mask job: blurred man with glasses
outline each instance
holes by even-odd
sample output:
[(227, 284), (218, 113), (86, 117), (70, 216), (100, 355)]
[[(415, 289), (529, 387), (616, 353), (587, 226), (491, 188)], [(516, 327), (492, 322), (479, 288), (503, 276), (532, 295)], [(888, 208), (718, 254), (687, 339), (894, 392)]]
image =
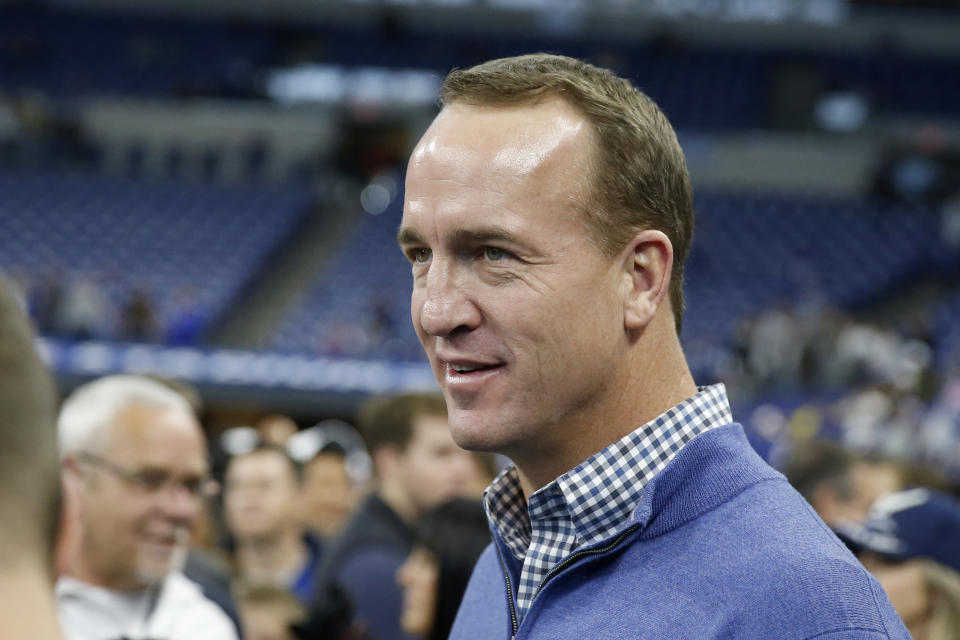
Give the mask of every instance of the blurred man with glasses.
[(60, 562), (62, 574), (57, 584), (57, 597), (62, 626), (67, 640), (118, 638), (162, 640), (201, 638), (208, 640), (234, 640), (238, 635), (227, 615), (181, 572), (187, 549), (191, 529), (214, 485), (210, 482), (205, 439), (192, 408), (182, 396), (159, 382), (136, 376), (109, 376), (80, 387), (64, 402), (57, 425), (66, 484), (78, 500)]

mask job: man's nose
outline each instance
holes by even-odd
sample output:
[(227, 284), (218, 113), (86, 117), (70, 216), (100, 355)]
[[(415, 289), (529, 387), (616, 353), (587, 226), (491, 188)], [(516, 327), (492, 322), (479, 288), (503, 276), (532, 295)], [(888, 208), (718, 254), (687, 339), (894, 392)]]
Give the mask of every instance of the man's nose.
[[(420, 291), (414, 291), (415, 304), (418, 305), (418, 323), (424, 332), (435, 337), (447, 337), (458, 330), (473, 330), (481, 323), (481, 313), (470, 293), (467, 275), (458, 272), (457, 267), (453, 264), (435, 261), (426, 277), (426, 281)], [(418, 294), (420, 299), (416, 301)]]
[(181, 483), (172, 482), (163, 488), (159, 497), (160, 503), (164, 513), (169, 518), (188, 526), (193, 522), (199, 511), (201, 498)]

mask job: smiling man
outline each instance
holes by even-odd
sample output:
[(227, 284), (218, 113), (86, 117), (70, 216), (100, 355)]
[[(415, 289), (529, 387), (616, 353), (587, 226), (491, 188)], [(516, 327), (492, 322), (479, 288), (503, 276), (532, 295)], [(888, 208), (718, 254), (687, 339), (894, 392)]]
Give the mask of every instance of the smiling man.
[(62, 571), (56, 590), (61, 623), (67, 640), (142, 639), (187, 640), (191, 639), (234, 640), (237, 636), (233, 623), (215, 603), (205, 597), (200, 587), (181, 573), (192, 526), (199, 515), (209, 483), (205, 438), (190, 406), (182, 396), (158, 382), (135, 376), (108, 376), (78, 388), (63, 404), (57, 425), (65, 478), (78, 504), (61, 559)]
[(413, 268), (412, 321), (446, 397), (453, 439), (467, 449), (501, 452), (515, 462), (489, 488), (484, 499), (495, 541), (478, 563), (451, 638), (904, 638), (907, 634), (878, 586), (778, 473), (759, 460), (732, 419), (723, 386), (696, 387), (680, 345), (683, 267), (693, 234), (693, 198), (684, 158), (669, 122), (649, 98), (612, 73), (569, 58), (540, 54), (496, 61), (450, 73), (443, 86), (443, 108), (413, 152), (408, 167), (403, 220), (398, 239)]

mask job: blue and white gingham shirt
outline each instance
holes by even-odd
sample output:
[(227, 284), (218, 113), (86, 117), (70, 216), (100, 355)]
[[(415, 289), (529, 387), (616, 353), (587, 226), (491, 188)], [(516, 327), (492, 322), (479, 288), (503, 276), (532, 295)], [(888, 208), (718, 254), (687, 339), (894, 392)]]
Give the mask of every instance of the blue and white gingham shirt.
[(699, 392), (596, 454), (533, 494), (527, 504), (522, 492), (516, 467), (511, 466), (496, 478), (485, 494), (485, 506), (488, 517), (496, 526), (505, 543), (523, 564), (517, 595), (517, 614), (521, 619), (529, 609), (539, 584), (550, 570), (578, 548), (603, 540), (620, 530), (630, 519), (641, 498), (645, 485), (661, 470), (686, 443), (702, 432), (733, 422), (724, 384), (699, 388)]

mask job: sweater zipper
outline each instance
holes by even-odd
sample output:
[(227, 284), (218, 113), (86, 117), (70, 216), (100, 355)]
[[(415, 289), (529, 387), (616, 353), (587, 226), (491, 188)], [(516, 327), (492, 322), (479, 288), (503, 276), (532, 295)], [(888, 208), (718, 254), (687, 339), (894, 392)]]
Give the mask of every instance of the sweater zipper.
[(511, 640), (514, 640), (518, 631), (518, 622), (512, 590), (512, 586), (500, 548), (495, 545), (502, 572), (506, 583), (506, 592), (511, 620), (512, 628)]
[(547, 583), (561, 571), (572, 563), (584, 557), (589, 556), (606, 554), (621, 544), (625, 538), (641, 527), (642, 525), (639, 523), (628, 528), (622, 532), (609, 544), (605, 547), (578, 551), (568, 556), (545, 575), (538, 587), (533, 597), (534, 600)]

